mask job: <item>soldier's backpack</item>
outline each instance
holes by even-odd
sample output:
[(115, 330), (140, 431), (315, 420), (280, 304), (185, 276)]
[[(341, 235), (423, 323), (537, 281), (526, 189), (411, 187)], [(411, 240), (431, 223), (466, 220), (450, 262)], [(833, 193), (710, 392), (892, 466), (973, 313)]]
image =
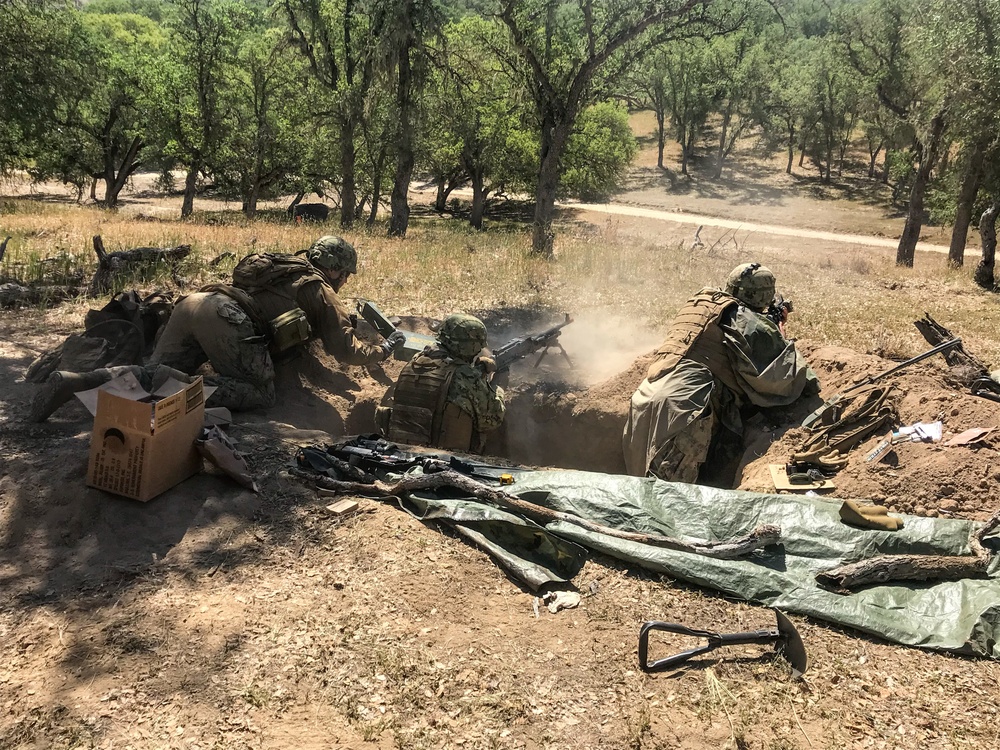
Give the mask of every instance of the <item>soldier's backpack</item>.
[(135, 290), (119, 294), (99, 310), (91, 309), (85, 316), (85, 331), (81, 334), (71, 334), (58, 346), (40, 355), (28, 367), (24, 378), (30, 382), (43, 383), (52, 371), (86, 372), (104, 367), (138, 364), (151, 353), (158, 333), (165, 325), (172, 311), (174, 303), (169, 293), (156, 292), (143, 298)]
[[(278, 287), (289, 280), (294, 291), (304, 284), (322, 280), (321, 276), (307, 260), (290, 255), (265, 253), (245, 256), (233, 270), (233, 286), (245, 292), (252, 298), (255, 293), (265, 290), (284, 296), (295, 302), (295, 297), (284, 292)], [(297, 306), (269, 321), (270, 342), (273, 353), (280, 354), (308, 341), (311, 333), (304, 311)]]

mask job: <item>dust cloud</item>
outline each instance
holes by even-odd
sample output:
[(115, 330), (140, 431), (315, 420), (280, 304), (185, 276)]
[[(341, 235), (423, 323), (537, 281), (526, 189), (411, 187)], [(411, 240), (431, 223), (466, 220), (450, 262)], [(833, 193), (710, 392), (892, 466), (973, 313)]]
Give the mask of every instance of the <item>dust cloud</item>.
[(572, 316), (574, 322), (563, 330), (560, 340), (563, 347), (573, 363), (573, 367), (565, 376), (566, 381), (585, 387), (602, 382), (629, 368), (637, 358), (657, 348), (661, 342), (663, 334), (638, 325), (635, 320), (617, 314), (613, 315), (598, 309), (591, 309)]

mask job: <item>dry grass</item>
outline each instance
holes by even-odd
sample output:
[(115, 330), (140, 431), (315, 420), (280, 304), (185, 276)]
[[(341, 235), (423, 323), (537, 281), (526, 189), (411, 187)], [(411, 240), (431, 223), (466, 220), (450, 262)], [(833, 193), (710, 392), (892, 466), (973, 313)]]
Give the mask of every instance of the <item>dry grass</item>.
[[(1000, 343), (994, 339), (998, 310), (994, 297), (971, 284), (971, 269), (950, 270), (941, 258), (920, 256), (916, 270), (896, 268), (887, 250), (831, 248), (814, 241), (815, 253), (789, 252), (789, 246), (801, 247), (805, 242), (755, 235), (726, 238), (726, 231), (706, 229), (701, 237), (712, 253), (688, 250), (689, 228), (663, 223), (652, 231), (613, 217), (596, 226), (582, 222), (567, 225), (559, 235), (555, 262), (531, 256), (526, 232), (512, 229), (479, 234), (456, 222), (415, 220), (405, 241), (389, 240), (380, 233), (344, 232), (360, 251), (359, 274), (345, 290), (345, 295), (372, 298), (393, 314), (414, 314), (440, 318), (456, 310), (479, 311), (501, 307), (543, 308), (580, 313), (593, 309), (642, 329), (663, 330), (679, 305), (698, 287), (719, 285), (733, 266), (754, 258), (776, 271), (780, 287), (796, 304), (789, 332), (812, 343), (844, 346), (884, 356), (906, 356), (920, 352), (925, 345), (910, 323), (927, 311), (962, 335), (982, 360), (1000, 362)], [(208, 262), (229, 251), (237, 258), (254, 251), (292, 252), (308, 246), (320, 232), (338, 232), (336, 226), (294, 225), (282, 220), (245, 221), (237, 215), (204, 214), (191, 221), (146, 221), (94, 209), (20, 201), (15, 212), (0, 216), (0, 233), (12, 236), (0, 273), (33, 279), (54, 267), (42, 259), (56, 258), (55, 268), (76, 270), (88, 279), (96, 264), (90, 236), (101, 233), (109, 251), (139, 246), (193, 245), (193, 254), (179, 269), (191, 288), (228, 275), (233, 259), (211, 267)], [(169, 287), (173, 284), (165, 268), (155, 278), (135, 280), (141, 288)]]

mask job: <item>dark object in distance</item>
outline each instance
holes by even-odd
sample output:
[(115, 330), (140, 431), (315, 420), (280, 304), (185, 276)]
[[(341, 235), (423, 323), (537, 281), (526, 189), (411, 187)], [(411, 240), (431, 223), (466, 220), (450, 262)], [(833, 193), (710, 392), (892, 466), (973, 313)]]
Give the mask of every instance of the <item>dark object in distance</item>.
[(291, 211), (291, 215), (294, 220), (302, 219), (304, 221), (327, 221), (329, 214), (329, 207), (321, 203), (301, 203), (294, 206)]

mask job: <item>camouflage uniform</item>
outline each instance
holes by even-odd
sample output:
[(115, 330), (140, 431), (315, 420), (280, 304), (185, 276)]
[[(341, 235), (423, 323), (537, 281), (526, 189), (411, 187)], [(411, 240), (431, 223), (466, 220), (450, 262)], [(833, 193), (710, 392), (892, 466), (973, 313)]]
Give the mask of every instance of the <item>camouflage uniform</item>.
[(639, 476), (654, 476), (671, 481), (712, 483), (730, 487), (742, 452), (743, 425), (741, 411), (744, 407), (761, 408), (788, 405), (805, 393), (818, 393), (818, 381), (792, 342), (785, 340), (778, 328), (763, 312), (775, 296), (774, 274), (757, 264), (742, 264), (729, 275), (725, 291), (704, 288), (681, 308), (645, 379), (633, 396), (623, 439), (627, 473)]
[(209, 406), (224, 406), (233, 410), (267, 407), (275, 403), (274, 367), (266, 340), (256, 331), (247, 314), (233, 299), (221, 293), (200, 292), (185, 297), (177, 304), (150, 359), (150, 364), (163, 364), (187, 373), (195, 373), (205, 362), (211, 362), (216, 375), (205, 379), (206, 383), (217, 388), (210, 398)]
[(44, 421), (75, 392), (96, 387), (127, 370), (133, 372), (143, 385), (169, 376), (182, 378), (209, 361), (217, 374), (204, 380), (217, 388), (206, 403), (210, 406), (222, 406), (235, 410), (268, 407), (275, 403), (274, 366), (269, 346), (272, 342), (272, 321), (286, 313), (301, 310), (310, 327), (296, 343), (304, 342), (309, 335), (320, 337), (327, 352), (346, 365), (367, 365), (380, 362), (393, 351), (390, 341), (380, 346), (367, 345), (356, 338), (350, 315), (323, 271), (339, 272), (343, 281), (357, 270), (357, 255), (352, 245), (341, 238), (325, 235), (304, 252), (306, 260), (286, 255), (255, 254), (243, 259), (234, 270), (234, 285), (215, 284), (179, 300), (161, 333), (148, 365), (95, 370), (89, 373), (53, 372), (34, 399), (28, 413), (31, 421)]
[[(386, 349), (364, 343), (357, 338), (347, 309), (318, 268), (356, 274), (356, 254), (353, 247), (341, 238), (324, 236), (304, 252), (307, 260), (278, 255), (252, 255), (243, 259), (234, 271), (234, 286), (246, 294), (240, 295), (220, 285), (184, 298), (177, 305), (149, 361), (192, 373), (205, 362), (210, 362), (217, 375), (206, 379), (206, 383), (218, 387), (207, 403), (211, 406), (225, 406), (234, 410), (268, 407), (275, 403), (274, 366), (263, 323), (297, 308), (304, 312), (313, 336), (319, 337), (328, 353), (344, 364), (369, 365), (385, 359)], [(263, 274), (255, 278), (255, 271), (264, 268), (275, 270), (269, 277)]]
[(475, 317), (464, 315), (451, 315), (443, 324), (438, 334), (439, 346), (425, 349), (404, 366), (396, 383), (383, 400), (375, 418), (381, 432), (391, 441), (462, 451), (481, 451), (486, 432), (497, 428), (502, 423), (505, 411), (503, 390), (490, 382), (486, 375), (492, 361), (485, 347), (487, 342), (485, 326)]

